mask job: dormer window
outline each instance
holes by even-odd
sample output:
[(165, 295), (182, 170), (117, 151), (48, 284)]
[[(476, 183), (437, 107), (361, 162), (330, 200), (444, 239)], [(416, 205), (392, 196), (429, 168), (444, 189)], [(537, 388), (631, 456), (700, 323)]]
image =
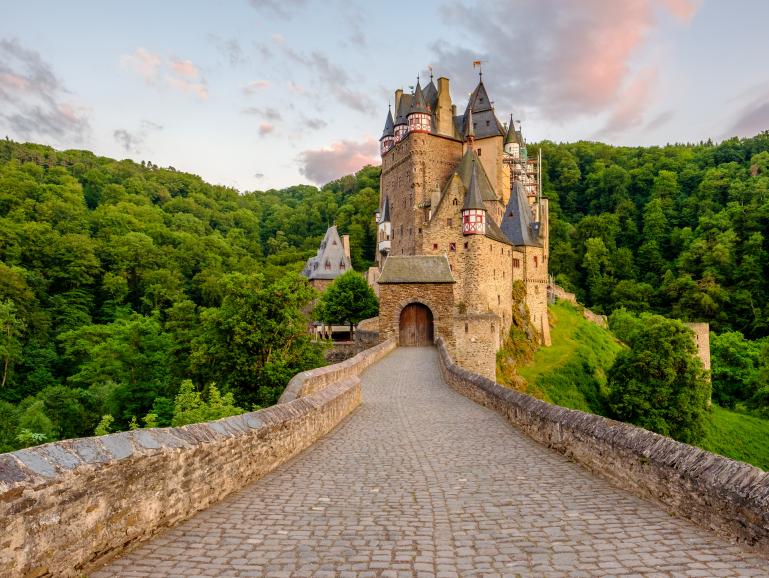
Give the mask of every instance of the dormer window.
[(336, 246), (337, 244), (336, 240), (333, 240), (332, 243), (333, 246)]
[(331, 270), (331, 263), (329, 259), (328, 258), (325, 262), (324, 266), (325, 270)]
[(346, 264), (344, 260), (342, 260), (339, 266), (340, 270), (344, 271), (346, 267)]

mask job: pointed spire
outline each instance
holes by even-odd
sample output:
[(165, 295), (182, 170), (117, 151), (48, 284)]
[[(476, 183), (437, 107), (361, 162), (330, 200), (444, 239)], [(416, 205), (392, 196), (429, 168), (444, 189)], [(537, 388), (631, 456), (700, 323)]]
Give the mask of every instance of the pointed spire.
[(517, 138), (513, 116), (511, 113), (510, 118), (510, 122), (504, 142), (505, 145), (515, 143), (517, 143)]
[(420, 84), (419, 77), (417, 77), (417, 82), (411, 107), (409, 114), (416, 113), (420, 113), (429, 114), (426, 103), (423, 91)]
[(485, 210), (485, 206), (483, 202), (482, 197), (478, 183), (477, 171), (475, 161), (473, 159), (472, 174), (465, 198), (462, 211), (474, 209), (478, 209)]
[(473, 119), (472, 108), (468, 108), (466, 116), (465, 131), (465, 140), (469, 142), (474, 142), (475, 135), (474, 124)]
[(384, 128), (381, 139), (388, 137), (394, 136), (394, 122), (391, 110), (391, 107), (388, 103), (388, 111)]

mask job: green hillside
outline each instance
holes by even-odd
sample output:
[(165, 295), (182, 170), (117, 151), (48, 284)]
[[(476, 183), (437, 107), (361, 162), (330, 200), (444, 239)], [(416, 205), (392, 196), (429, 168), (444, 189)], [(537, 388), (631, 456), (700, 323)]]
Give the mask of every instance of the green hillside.
[[(608, 329), (604, 329), (584, 319), (579, 308), (567, 302), (561, 301), (550, 307), (552, 346), (539, 348), (535, 353), (532, 362), (518, 369), (518, 374), (526, 380), (525, 391), (557, 405), (601, 415), (608, 414), (605, 402), (607, 394), (605, 374), (619, 351), (624, 347)], [(704, 449), (769, 470), (769, 420), (725, 409), (713, 404), (706, 427), (706, 437), (699, 445)]]

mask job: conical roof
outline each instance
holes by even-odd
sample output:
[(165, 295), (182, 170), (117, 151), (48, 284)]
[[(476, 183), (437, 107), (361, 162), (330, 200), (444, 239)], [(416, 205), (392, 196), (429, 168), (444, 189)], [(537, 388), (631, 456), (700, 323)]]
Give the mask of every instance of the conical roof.
[(527, 199), (523, 184), (519, 181), (515, 181), (501, 225), (502, 231), (505, 235), (514, 245), (521, 246), (542, 246), (535, 229), (530, 206)]
[(478, 185), (482, 199), (485, 201), (494, 201), (498, 199), (490, 180), (487, 175), (479, 158), (474, 150), (468, 147), (456, 170), (461, 179), (466, 189), (468, 188), (471, 180), (474, 166), (476, 167)]
[(466, 117), (464, 137), (466, 141), (470, 138), (475, 138), (474, 122), (473, 120), (472, 109), (468, 109)]
[(518, 140), (518, 134), (515, 129), (515, 125), (514, 123), (513, 116), (511, 113), (510, 118), (510, 122), (504, 142), (505, 145), (513, 143), (522, 144)]
[[(496, 117), (490, 98), (482, 81), (480, 81), (470, 96), (464, 114), (461, 118), (464, 122), (464, 129), (463, 134), (466, 134), (467, 125), (475, 123), (473, 138), (480, 139), (492, 136), (505, 136), (505, 131), (503, 126)], [(469, 123), (470, 116), (473, 120)]]
[(463, 210), (476, 209), (486, 210), (485, 208), (478, 183), (478, 179), (476, 165), (475, 161), (473, 161), (470, 182), (465, 197), (463, 208)]
[(419, 113), (429, 114), (429, 111), (427, 107), (423, 91), (420, 84), (418, 79), (416, 87), (410, 109), (408, 114)]
[(381, 220), (380, 222), (390, 222), (390, 210), (389, 197), (385, 197), (382, 211)]
[(394, 122), (390, 106), (388, 106), (388, 111), (383, 132), (380, 140), (385, 137), (394, 136)]

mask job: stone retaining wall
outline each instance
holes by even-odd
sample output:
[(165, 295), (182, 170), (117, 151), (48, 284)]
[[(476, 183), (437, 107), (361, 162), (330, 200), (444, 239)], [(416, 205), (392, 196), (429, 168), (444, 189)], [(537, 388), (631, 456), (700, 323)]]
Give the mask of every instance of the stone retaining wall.
[(769, 555), (769, 473), (744, 463), (722, 457), (637, 427), (598, 416), (553, 405), (504, 387), (455, 365), (440, 338), (438, 342), (443, 377), (452, 388), (476, 402), (500, 413), (530, 437), (561, 453), (616, 485), (635, 494), (661, 502), (671, 512), (755, 548), (765, 555)]
[(396, 347), (395, 339), (390, 339), (372, 348), (365, 350), (351, 358), (333, 365), (318, 368), (299, 373), (290, 380), (279, 400), (280, 404), (291, 402), (295, 399), (311, 394), (339, 380), (352, 375), (358, 375), (369, 366), (383, 358)]
[(359, 372), (389, 353), (396, 345), (391, 340), (339, 364), (305, 372), (294, 377), (279, 404), (265, 409), (216, 421), (173, 428), (143, 429), (97, 437), (66, 440), (0, 455), (0, 576), (38, 577), (43, 576), (79, 576), (136, 544), (208, 507), (274, 469), (323, 437), (361, 403)]

